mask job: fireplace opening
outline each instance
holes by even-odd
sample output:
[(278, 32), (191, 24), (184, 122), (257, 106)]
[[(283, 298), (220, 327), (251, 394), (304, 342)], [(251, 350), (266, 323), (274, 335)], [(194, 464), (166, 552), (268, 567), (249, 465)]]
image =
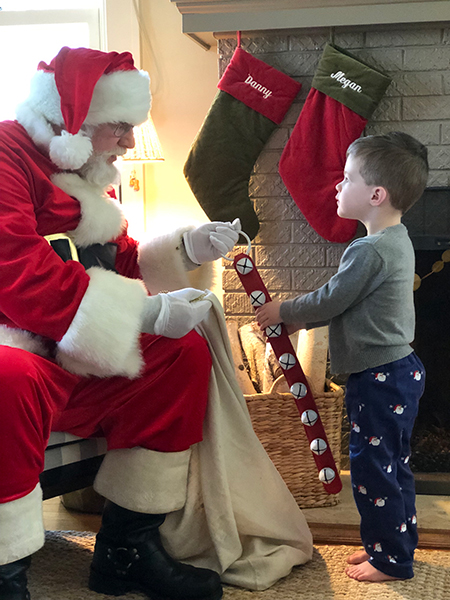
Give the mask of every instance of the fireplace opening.
[[(424, 365), (426, 372), (425, 390), (419, 406), (419, 412), (414, 429), (412, 440), (411, 468), (416, 471), (425, 472), (450, 472), (450, 287), (450, 264), (444, 263), (444, 267), (438, 272), (432, 272), (432, 266), (437, 264), (441, 268), (443, 250), (416, 248), (416, 273), (421, 277), (431, 272), (430, 276), (425, 278), (415, 293), (416, 323), (416, 333), (413, 346)], [(450, 249), (450, 236), (442, 242)], [(435, 244), (438, 240), (431, 238), (430, 245)]]
[(450, 188), (445, 188), (428, 188), (417, 204), (405, 215), (403, 222), (407, 227), (414, 246), (416, 258), (416, 274), (420, 279), (420, 284), (414, 293), (416, 316), (416, 331), (413, 346), (424, 365), (426, 372), (425, 390), (419, 405), (419, 412), (412, 435), (410, 465), (416, 476), (416, 488), (419, 493), (450, 494), (450, 289)]

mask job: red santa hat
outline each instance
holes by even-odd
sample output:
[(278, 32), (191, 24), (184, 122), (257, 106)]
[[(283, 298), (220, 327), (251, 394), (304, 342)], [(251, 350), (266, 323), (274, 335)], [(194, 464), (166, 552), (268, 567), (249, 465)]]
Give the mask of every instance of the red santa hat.
[[(89, 136), (81, 129), (83, 125), (97, 125), (110, 122), (115, 123), (122, 122), (138, 125), (147, 119), (150, 108), (150, 83), (148, 74), (135, 68), (131, 53), (104, 52), (85, 48), (72, 49), (64, 46), (48, 66), (44, 61), (39, 63), (37, 72), (32, 79), (30, 97), (17, 108), (17, 120), (23, 125), (37, 145), (43, 146), (48, 150), (52, 162), (64, 170), (76, 170), (86, 163), (92, 152), (92, 144)], [(52, 125), (58, 125), (63, 130), (58, 135)]]

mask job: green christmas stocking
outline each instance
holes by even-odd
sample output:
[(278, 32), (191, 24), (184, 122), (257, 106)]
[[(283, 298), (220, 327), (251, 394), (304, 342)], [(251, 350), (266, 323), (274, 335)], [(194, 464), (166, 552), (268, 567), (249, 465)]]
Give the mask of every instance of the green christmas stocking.
[(248, 193), (249, 178), (255, 162), (269, 137), (281, 122), (300, 88), (301, 84), (238, 47), (218, 85), (219, 90), (201, 127), (191, 147), (184, 169), (184, 175), (195, 197), (211, 221), (232, 221), (238, 217), (241, 221), (242, 229), (252, 239), (257, 235), (259, 223)]

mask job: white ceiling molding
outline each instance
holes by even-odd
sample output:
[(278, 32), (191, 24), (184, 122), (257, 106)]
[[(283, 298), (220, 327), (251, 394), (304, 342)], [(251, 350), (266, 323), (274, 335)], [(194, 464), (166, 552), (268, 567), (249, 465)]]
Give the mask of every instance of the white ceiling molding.
[(203, 45), (211, 43), (212, 33), (240, 31), (249, 31), (340, 26), (398, 24), (450, 21), (450, 0), (425, 0), (421, 1), (401, 0), (322, 0), (171, 0), (177, 7), (182, 16), (182, 31)]

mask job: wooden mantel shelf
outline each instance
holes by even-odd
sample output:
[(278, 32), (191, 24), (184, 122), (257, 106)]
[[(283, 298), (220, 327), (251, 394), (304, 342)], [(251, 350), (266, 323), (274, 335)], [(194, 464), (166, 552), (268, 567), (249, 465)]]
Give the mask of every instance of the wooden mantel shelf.
[(211, 41), (211, 34), (223, 32), (269, 30), (303, 28), (387, 24), (450, 22), (450, 2), (446, 0), (377, 0), (171, 0), (177, 7), (182, 16), (182, 28), (183, 32), (201, 40)]

